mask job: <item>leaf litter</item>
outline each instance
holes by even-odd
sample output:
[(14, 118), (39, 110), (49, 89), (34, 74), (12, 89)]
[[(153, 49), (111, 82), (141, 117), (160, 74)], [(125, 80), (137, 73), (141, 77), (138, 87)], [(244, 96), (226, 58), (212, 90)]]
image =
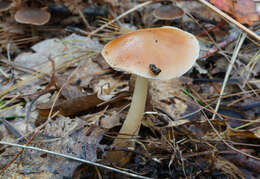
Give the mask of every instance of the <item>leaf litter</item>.
[[(218, 112), (214, 112), (228, 65), (234, 51), (235, 43), (240, 33), (235, 27), (221, 21), (222, 16), (213, 12), (197, 2), (177, 2), (178, 7), (182, 8), (186, 14), (180, 20), (168, 22), (162, 20), (154, 21), (152, 14), (154, 9), (164, 5), (155, 1), (150, 5), (148, 1), (143, 5), (137, 2), (122, 2), (108, 0), (101, 4), (92, 5), (92, 15), (83, 17), (74, 9), (79, 9), (84, 13), (90, 14), (90, 9), (83, 9), (88, 2), (78, 1), (74, 3), (54, 1), (52, 8), (62, 4), (60, 13), (70, 10), (75, 18), (78, 14), (78, 21), (67, 21), (76, 27), (81, 20), (89, 29), (96, 29), (100, 31), (84, 32), (84, 36), (73, 33), (64, 32), (62, 25), (54, 27), (63, 34), (55, 33), (46, 25), (31, 29), (29, 34), (25, 26), (20, 26), (19, 37), (15, 29), (18, 23), (13, 25), (13, 32), (8, 31), (1, 23), (0, 36), (1, 52), (0, 65), (0, 139), (7, 142), (28, 145), (74, 157), (117, 167), (106, 159), (107, 152), (113, 150), (122, 150), (132, 154), (128, 163), (118, 169), (136, 173), (135, 177), (164, 178), (207, 177), (256, 178), (259, 173), (259, 84), (259, 45), (251, 37), (247, 38), (239, 51), (226, 84)], [(128, 74), (114, 71), (105, 62), (99, 53), (106, 42), (120, 34), (139, 28), (164, 26), (170, 24), (191, 32), (199, 38), (202, 47), (200, 59), (192, 70), (182, 78), (166, 81), (151, 80), (149, 87), (149, 93), (144, 117), (135, 148), (121, 148), (111, 145), (125, 119), (131, 98), (132, 90), (132, 77)], [(132, 177), (87, 164), (30, 149), (22, 152), (18, 148), (0, 144), (0, 174), (6, 178), (32, 177), (39, 178), (85, 178), (130, 178)], [(241, 23), (250, 25), (255, 32), (259, 32), (256, 22), (259, 18), (256, 14), (258, 2), (241, 0), (239, 1), (222, 1), (226, 7), (220, 7), (212, 1), (212, 4), (228, 13)], [(43, 35), (36, 41), (23, 41), (23, 48), (16, 40), (22, 37), (20, 30), (30, 35), (39, 32)], [(105, 28), (98, 28), (97, 19), (101, 14), (103, 24), (115, 17), (119, 18)], [(250, 3), (250, 12), (239, 7), (244, 3)], [(137, 8), (126, 16), (122, 12), (132, 8)], [(101, 9), (109, 9), (109, 16), (101, 13)], [(8, 39), (2, 40), (3, 34), (8, 32)], [(6, 48), (7, 43), (12, 43), (15, 48)], [(44, 4), (37, 2), (33, 5), (40, 7)], [(9, 17), (7, 10), (0, 13)], [(64, 20), (70, 19), (64, 12)], [(48, 24), (52, 26), (53, 16)], [(204, 13), (196, 14), (199, 10)], [(15, 13), (13, 8), (10, 14)], [(94, 35), (90, 38), (85, 35)], [(211, 121), (213, 115), (217, 116)]]

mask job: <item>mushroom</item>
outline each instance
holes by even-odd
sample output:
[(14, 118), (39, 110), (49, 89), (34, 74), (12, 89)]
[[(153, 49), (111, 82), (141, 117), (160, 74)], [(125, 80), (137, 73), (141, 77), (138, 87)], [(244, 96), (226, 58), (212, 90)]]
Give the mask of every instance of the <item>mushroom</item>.
[(20, 23), (26, 24), (37, 25), (43, 25), (47, 23), (49, 21), (50, 17), (50, 13), (46, 11), (42, 10), (38, 8), (26, 7), (19, 9), (15, 14), (15, 20)]
[(12, 2), (6, 1), (0, 1), (0, 12), (9, 10), (11, 8)]
[[(128, 72), (136, 75), (135, 87), (130, 108), (119, 134), (114, 141), (114, 145), (122, 148), (133, 147), (135, 143), (134, 139), (138, 134), (141, 123), (144, 113), (149, 79), (169, 80), (169, 79), (181, 76), (192, 67), (199, 55), (199, 43), (195, 36), (189, 33), (174, 27), (167, 27), (155, 28), (151, 28), (133, 31), (109, 42), (109, 43), (105, 45), (102, 51), (102, 54), (107, 63), (116, 70)], [(126, 153), (122, 151), (111, 151), (107, 157), (111, 162), (118, 162), (121, 166), (126, 163), (125, 159)], [(125, 140), (131, 138), (131, 141)]]
[(173, 20), (181, 18), (184, 14), (184, 11), (180, 8), (177, 6), (171, 4), (169, 5), (163, 5), (155, 9), (153, 12), (154, 17), (155, 17), (159, 20)]

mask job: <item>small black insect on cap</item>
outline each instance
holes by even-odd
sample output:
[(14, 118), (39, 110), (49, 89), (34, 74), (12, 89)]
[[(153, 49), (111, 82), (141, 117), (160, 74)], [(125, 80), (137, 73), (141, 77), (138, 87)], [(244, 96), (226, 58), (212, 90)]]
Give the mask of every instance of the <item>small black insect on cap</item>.
[(150, 64), (149, 67), (151, 71), (152, 71), (154, 75), (159, 75), (159, 74), (161, 71), (161, 69), (155, 66), (157, 65), (154, 64)]

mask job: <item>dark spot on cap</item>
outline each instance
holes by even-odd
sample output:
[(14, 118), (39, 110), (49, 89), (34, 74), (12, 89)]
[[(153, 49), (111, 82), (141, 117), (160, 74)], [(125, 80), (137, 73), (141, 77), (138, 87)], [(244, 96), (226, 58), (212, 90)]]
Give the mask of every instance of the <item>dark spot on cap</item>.
[(157, 65), (154, 64), (150, 64), (149, 67), (153, 74), (155, 75), (159, 75), (159, 74), (161, 71), (161, 69), (155, 66)]

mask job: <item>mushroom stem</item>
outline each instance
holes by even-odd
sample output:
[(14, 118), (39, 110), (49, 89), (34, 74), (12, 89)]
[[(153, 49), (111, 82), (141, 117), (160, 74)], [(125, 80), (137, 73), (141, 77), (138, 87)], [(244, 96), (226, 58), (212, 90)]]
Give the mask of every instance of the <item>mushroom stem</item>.
[[(124, 122), (122, 127), (119, 133), (120, 133), (116, 138), (113, 143), (113, 145), (122, 148), (134, 147), (135, 143), (135, 139), (134, 139), (138, 134), (141, 124), (142, 118), (143, 118), (146, 101), (148, 85), (148, 79), (143, 77), (137, 76), (135, 84), (135, 88), (134, 91), (130, 108), (125, 121)], [(108, 151), (106, 157), (109, 161), (118, 163), (121, 166), (125, 165), (129, 160), (131, 155), (131, 153), (122, 151), (110, 151), (109, 153)]]
[(130, 108), (125, 121), (119, 133), (120, 133), (118, 137), (121, 138), (129, 138), (129, 135), (132, 136), (138, 135), (139, 130), (141, 123), (142, 118), (143, 118), (146, 101), (148, 84), (148, 79), (143, 77), (137, 76), (135, 84), (135, 88), (134, 91)]

